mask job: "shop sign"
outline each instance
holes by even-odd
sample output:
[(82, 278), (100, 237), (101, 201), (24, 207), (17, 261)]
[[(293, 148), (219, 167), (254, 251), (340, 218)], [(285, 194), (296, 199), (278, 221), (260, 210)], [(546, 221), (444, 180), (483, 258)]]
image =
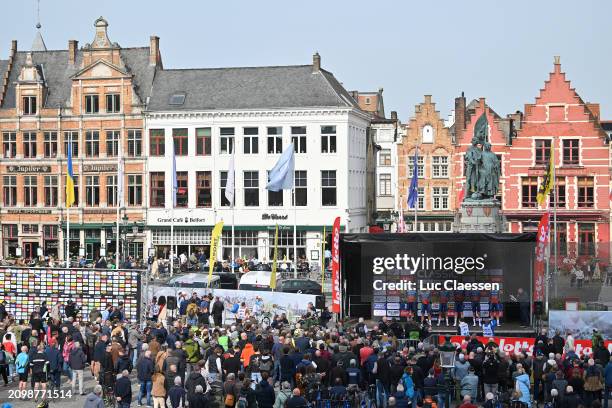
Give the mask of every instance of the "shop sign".
[(47, 165), (11, 165), (7, 166), (7, 173), (51, 173), (51, 166)]
[(115, 163), (113, 164), (84, 164), (83, 167), (83, 172), (112, 172), (117, 171), (117, 164)]
[(49, 209), (27, 208), (18, 208), (14, 209), (7, 209), (7, 213), (10, 214), (51, 214), (53, 210)]
[(288, 214), (282, 215), (283, 214), (264, 213), (263, 213), (261, 217), (262, 220), (275, 220), (273, 221), (280, 220), (287, 220), (288, 218)]

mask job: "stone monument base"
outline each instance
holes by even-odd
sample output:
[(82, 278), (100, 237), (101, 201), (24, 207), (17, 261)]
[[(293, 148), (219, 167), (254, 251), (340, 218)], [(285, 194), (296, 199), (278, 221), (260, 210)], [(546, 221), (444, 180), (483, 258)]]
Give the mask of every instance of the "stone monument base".
[(501, 204), (497, 199), (471, 200), (467, 199), (462, 202), (458, 212), (455, 216), (455, 220), (453, 226), (453, 231), (457, 233), (500, 233), (507, 232), (507, 222), (505, 217), (501, 212)]

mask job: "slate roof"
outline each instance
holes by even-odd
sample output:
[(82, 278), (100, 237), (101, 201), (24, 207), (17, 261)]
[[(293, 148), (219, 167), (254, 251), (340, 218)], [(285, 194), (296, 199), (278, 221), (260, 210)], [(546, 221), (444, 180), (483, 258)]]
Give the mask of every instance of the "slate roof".
[[(72, 84), (71, 76), (82, 69), (83, 51), (77, 50), (76, 60), (74, 65), (69, 64), (68, 57), (68, 50), (54, 50), (50, 51), (32, 51), (32, 60), (34, 65), (38, 66), (44, 77), (48, 92), (45, 101), (45, 108), (57, 108), (66, 106), (69, 99)], [(120, 54), (128, 72), (134, 75), (134, 80), (137, 94), (144, 103), (149, 94), (155, 71), (155, 67), (149, 65), (149, 47), (129, 48), (121, 49)], [(13, 67), (9, 76), (9, 83), (5, 98), (2, 103), (1, 108), (15, 108), (15, 84), (24, 65), (28, 51), (19, 51), (15, 56)], [(4, 73), (8, 61), (4, 60), (0, 62), (0, 76)]]
[[(356, 102), (332, 74), (324, 70), (313, 73), (311, 65), (295, 66), (245, 67), (229, 68), (160, 70), (155, 76), (148, 111), (249, 109), (293, 108), (306, 107), (357, 107)], [(187, 94), (183, 105), (169, 105), (171, 96), (180, 93)]]

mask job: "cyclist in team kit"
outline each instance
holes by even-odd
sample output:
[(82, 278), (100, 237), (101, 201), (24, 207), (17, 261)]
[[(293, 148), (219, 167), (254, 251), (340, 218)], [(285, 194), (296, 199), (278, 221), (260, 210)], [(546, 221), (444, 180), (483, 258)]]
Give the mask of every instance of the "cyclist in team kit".
[(426, 317), (426, 315), (428, 319), (431, 313), (430, 292), (431, 291), (427, 291), (423, 290), (425, 291), (420, 291), (421, 309), (421, 323), (424, 323)]
[(440, 326), (441, 321), (444, 316), (447, 326), (449, 326), (448, 311), (448, 303), (450, 295), (450, 291), (443, 290), (439, 292), (438, 300), (439, 304), (438, 323), (437, 325)]
[(482, 325), (481, 313), (480, 300), (481, 296), (480, 291), (476, 290), (472, 290), (470, 295), (473, 318), (473, 326), (476, 326), (476, 322), (478, 318), (478, 325)]
[(410, 319), (414, 319), (414, 318), (417, 314), (417, 303), (418, 305), (417, 296), (417, 291), (415, 290), (408, 290), (407, 293), (407, 300), (408, 318)]
[(489, 310), (491, 319), (496, 321), (496, 325), (497, 327), (501, 326), (500, 317), (501, 314), (500, 291), (496, 290), (491, 290), (489, 297)]
[(457, 326), (458, 322), (459, 321), (463, 319), (464, 311), (464, 307), (465, 295), (464, 291), (460, 290), (456, 290), (455, 292), (454, 290), (455, 313), (454, 326)]

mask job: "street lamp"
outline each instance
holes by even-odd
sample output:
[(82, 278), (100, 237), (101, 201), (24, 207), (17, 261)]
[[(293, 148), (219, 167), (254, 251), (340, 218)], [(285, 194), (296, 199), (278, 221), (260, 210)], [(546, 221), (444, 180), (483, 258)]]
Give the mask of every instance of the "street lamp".
[(450, 342), (450, 336), (445, 336), (445, 343), (439, 348), (440, 354), (441, 365), (444, 371), (444, 376), (446, 392), (446, 398), (447, 404), (445, 405), (450, 407), (451, 393), (453, 389), (452, 379), (450, 374), (451, 370), (454, 366), (456, 354), (456, 349), (454, 345)]

